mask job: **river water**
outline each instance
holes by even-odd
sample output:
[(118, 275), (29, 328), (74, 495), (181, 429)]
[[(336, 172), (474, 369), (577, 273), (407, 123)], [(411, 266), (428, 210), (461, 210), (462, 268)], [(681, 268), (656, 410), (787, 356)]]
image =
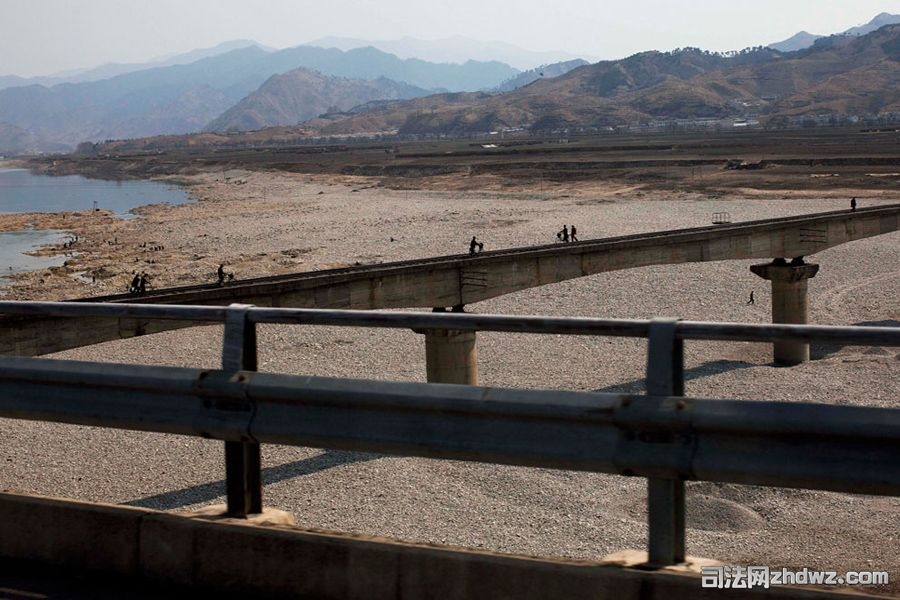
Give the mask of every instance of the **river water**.
[[(153, 181), (110, 181), (90, 179), (77, 175), (54, 177), (34, 174), (24, 169), (0, 169), (0, 213), (19, 213), (80, 211), (96, 209), (109, 210), (121, 218), (130, 218), (136, 216), (128, 212), (134, 208), (150, 204), (165, 203), (176, 205), (193, 201), (182, 188)], [(5, 281), (4, 277), (14, 273), (61, 265), (66, 257), (61, 256), (45, 257), (34, 257), (23, 253), (36, 247), (59, 243), (65, 238), (63, 232), (50, 230), (25, 230), (0, 233), (0, 286)]]
[(128, 217), (131, 209), (148, 204), (165, 203), (175, 205), (189, 202), (190, 198), (183, 189), (155, 181), (112, 181), (89, 179), (79, 175), (57, 176), (36, 175), (24, 169), (0, 169), (0, 213), (60, 212), (90, 210), (94, 208), (109, 210), (122, 217)]
[(61, 265), (65, 259), (61, 256), (31, 256), (24, 253), (35, 248), (35, 247), (61, 243), (65, 237), (62, 231), (51, 230), (26, 230), (22, 231), (0, 232), (0, 285), (4, 283), (3, 278), (18, 272), (34, 270)]

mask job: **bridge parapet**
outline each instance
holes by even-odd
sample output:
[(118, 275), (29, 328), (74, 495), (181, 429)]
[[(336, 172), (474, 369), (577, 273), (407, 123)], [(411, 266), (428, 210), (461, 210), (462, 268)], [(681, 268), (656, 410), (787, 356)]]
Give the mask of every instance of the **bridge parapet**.
[[(440, 598), (514, 598), (518, 600), (543, 600), (549, 598), (604, 600), (715, 600), (721, 597), (720, 589), (702, 587), (699, 568), (720, 562), (690, 557), (687, 563), (650, 571), (639, 567), (646, 561), (640, 552), (622, 552), (596, 560), (546, 559), (405, 542), (366, 536), (307, 530), (288, 526), (264, 527), (233, 519), (208, 519), (135, 508), (0, 493), (0, 556), (5, 570), (31, 568), (42, 585), (32, 594), (22, 588), (3, 590), (13, 598), (44, 598), (48, 580), (61, 571), (72, 570), (80, 582), (91, 582), (83, 596), (66, 593), (65, 598), (129, 597), (123, 591), (156, 592), (174, 597), (263, 598), (318, 598), (330, 600), (423, 600)], [(854, 600), (883, 597), (788, 586), (728, 590), (728, 598), (736, 600)], [(119, 595), (97, 593), (97, 581), (119, 581)], [(158, 589), (162, 586), (177, 586), (174, 590)]]

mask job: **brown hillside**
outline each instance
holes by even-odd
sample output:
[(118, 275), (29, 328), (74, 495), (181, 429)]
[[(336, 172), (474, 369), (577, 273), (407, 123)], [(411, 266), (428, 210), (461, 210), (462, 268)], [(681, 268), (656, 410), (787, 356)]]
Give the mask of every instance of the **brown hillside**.
[(294, 125), (328, 112), (342, 112), (373, 101), (407, 99), (428, 94), (424, 89), (382, 78), (374, 80), (349, 79), (325, 75), (307, 68), (298, 68), (283, 74), (273, 76), (258, 89), (206, 126), (207, 131), (247, 131), (276, 126)]
[(686, 119), (699, 118), (794, 116), (815, 112), (864, 115), (895, 110), (900, 97), (900, 74), (897, 67), (900, 54), (900, 27), (894, 24), (863, 37), (827, 38), (805, 51), (783, 54), (765, 48), (728, 58), (690, 48), (670, 53), (646, 52), (618, 61), (587, 65), (551, 80), (541, 80), (512, 92), (494, 95), (436, 96), (397, 104), (369, 115), (316, 121), (309, 124), (323, 134), (381, 132), (462, 134), (511, 127), (547, 129), (575, 126), (600, 126), (672, 118)]

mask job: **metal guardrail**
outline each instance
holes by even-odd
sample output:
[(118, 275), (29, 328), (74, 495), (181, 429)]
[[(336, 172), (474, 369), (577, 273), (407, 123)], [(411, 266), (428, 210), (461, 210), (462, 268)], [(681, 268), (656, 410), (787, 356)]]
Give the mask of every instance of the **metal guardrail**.
[[(869, 407), (683, 398), (683, 343), (685, 339), (764, 341), (791, 339), (900, 347), (900, 328), (803, 326), (689, 322), (661, 319), (650, 321), (498, 316), (494, 315), (255, 308), (244, 305), (214, 307), (26, 302), (0, 302), (0, 314), (183, 320), (225, 323), (222, 370), (91, 363), (20, 357), (0, 358), (0, 416), (199, 436), (225, 440), (228, 511), (241, 516), (263, 510), (259, 443), (272, 443), (589, 471), (648, 477), (649, 563), (663, 565), (685, 560), (684, 481), (688, 479), (900, 496), (900, 410)], [(335, 379), (256, 372), (257, 323), (497, 331), (639, 337), (648, 337), (647, 395), (637, 395)]]

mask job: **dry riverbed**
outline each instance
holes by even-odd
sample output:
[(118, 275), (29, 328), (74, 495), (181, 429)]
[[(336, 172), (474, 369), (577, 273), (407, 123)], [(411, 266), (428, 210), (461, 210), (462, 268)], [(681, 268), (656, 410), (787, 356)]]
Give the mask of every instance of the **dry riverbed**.
[[(51, 249), (71, 253), (65, 266), (19, 276), (0, 290), (3, 299), (60, 299), (125, 292), (133, 271), (146, 271), (156, 287), (212, 282), (219, 263), (240, 278), (466, 252), (472, 234), (485, 242), (485, 249), (549, 243), (563, 224), (577, 225), (580, 239), (708, 225), (714, 212), (728, 212), (734, 222), (847, 208), (850, 195), (857, 196), (862, 207), (898, 199), (845, 188), (811, 196), (796, 192), (742, 190), (713, 194), (652, 191), (615, 182), (546, 187), (541, 191), (517, 189), (486, 178), (474, 181), (433, 178), (424, 190), (387, 190), (377, 180), (241, 171), (193, 175), (186, 179), (196, 204), (143, 207), (139, 219), (119, 220), (102, 213), (0, 216), (2, 231), (31, 226), (66, 230), (79, 239), (69, 248)], [(533, 555), (596, 558), (624, 548), (645, 548), (644, 480), (610, 476), (269, 446), (264, 448), (267, 505), (291, 511), (303, 526)], [(887, 570), (900, 581), (900, 499), (704, 483), (689, 483), (688, 552), (732, 563), (839, 570)], [(179, 510), (223, 501), (222, 444), (205, 440), (27, 422), (2, 421), (0, 489)], [(654, 267), (607, 273), (517, 293), (467, 307), (474, 312), (633, 318), (673, 316), (697, 320), (769, 322), (770, 285), (749, 272), (750, 260)], [(897, 349), (815, 346), (811, 362), (789, 369), (772, 367), (770, 346), (755, 344), (694, 343), (687, 346), (688, 395), (898, 407), (900, 356)], [(646, 352), (644, 340), (480, 333), (478, 343), (480, 378), (484, 385), (618, 391), (641, 390)], [(262, 371), (424, 381), (424, 344), (420, 335), (405, 331), (264, 327), (260, 337)], [(810, 284), (810, 322), (822, 324), (900, 324), (900, 232), (843, 245), (808, 258), (823, 265)], [(220, 356), (221, 328), (206, 327), (114, 342), (58, 353), (61, 359), (215, 367)], [(745, 304), (752, 289), (757, 304)]]

